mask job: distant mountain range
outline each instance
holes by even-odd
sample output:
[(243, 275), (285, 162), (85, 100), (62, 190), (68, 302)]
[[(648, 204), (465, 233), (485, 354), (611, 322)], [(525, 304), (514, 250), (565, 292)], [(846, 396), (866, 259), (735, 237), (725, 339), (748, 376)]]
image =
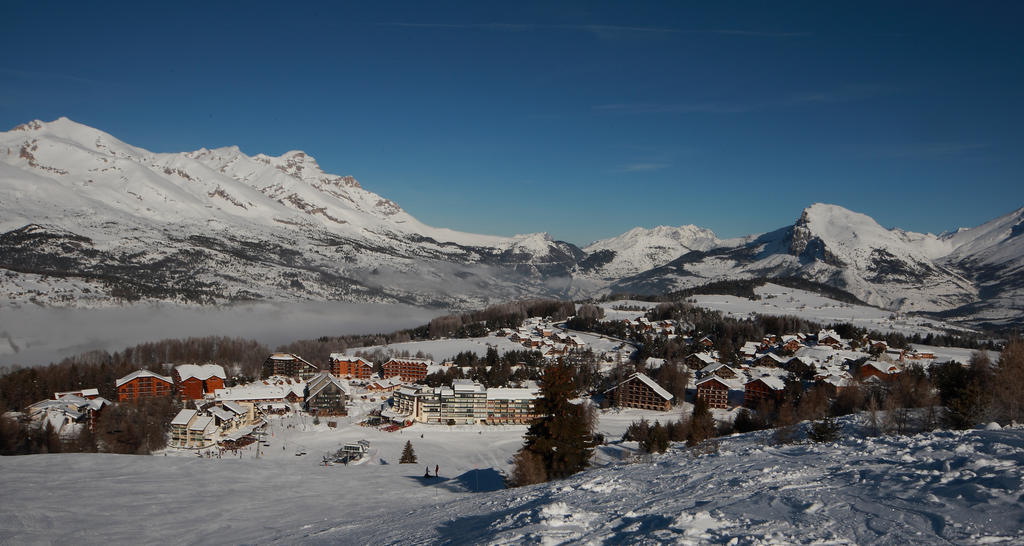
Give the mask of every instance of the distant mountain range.
[(313, 158), (297, 150), (278, 157), (245, 155), (236, 147), (180, 153), (154, 153), (127, 144), (101, 131), (62, 118), (48, 123), (33, 121), (0, 135), (0, 281), (6, 304), (97, 306), (125, 300), (157, 300), (217, 304), (250, 300), (321, 300), (395, 302), (463, 308), (528, 296), (587, 297), (615, 292), (658, 294), (727, 279), (797, 277), (840, 288), (871, 304), (900, 311), (927, 311), (969, 323), (1020, 324), (1024, 303), (1024, 208), (979, 226), (937, 236), (885, 229), (867, 216), (832, 205), (812, 204), (791, 227), (727, 241), (698, 226), (641, 228), (580, 248), (542, 233), (505, 237), (465, 233), (422, 224), (394, 202), (362, 188), (355, 178), (324, 173)]

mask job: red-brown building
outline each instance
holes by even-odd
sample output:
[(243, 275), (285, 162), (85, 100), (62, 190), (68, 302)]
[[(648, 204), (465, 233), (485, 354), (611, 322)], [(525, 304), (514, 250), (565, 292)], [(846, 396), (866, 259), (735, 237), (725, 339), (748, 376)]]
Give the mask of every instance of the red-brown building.
[(359, 357), (345, 355), (337, 353), (332, 353), (329, 358), (330, 362), (330, 373), (337, 377), (352, 379), (369, 379), (373, 373), (373, 366), (371, 362)]
[(115, 385), (118, 397), (118, 402), (133, 402), (140, 399), (167, 396), (171, 396), (174, 384), (172, 378), (156, 374), (147, 370), (139, 370), (116, 380)]
[(635, 373), (615, 387), (606, 391), (606, 395), (610, 396), (617, 406), (666, 411), (671, 409), (674, 396), (659, 385), (653, 380), (644, 374), (640, 373)]
[(273, 376), (297, 377), (306, 382), (321, 371), (315, 366), (297, 355), (286, 353), (272, 353), (264, 363), (262, 369), (262, 377), (267, 378)]
[(899, 367), (893, 364), (876, 361), (867, 361), (858, 369), (858, 377), (863, 380), (873, 377), (884, 380), (889, 380), (897, 377), (900, 371)]
[(403, 381), (408, 382), (417, 382), (423, 380), (429, 373), (428, 369), (434, 365), (433, 361), (425, 359), (399, 359), (393, 358), (383, 365), (381, 376), (385, 378), (398, 377)]
[(755, 409), (764, 401), (778, 402), (781, 397), (785, 387), (783, 380), (777, 377), (767, 376), (752, 380), (744, 385), (744, 406), (748, 408)]
[(729, 384), (721, 378), (717, 376), (711, 376), (700, 381), (696, 385), (696, 399), (706, 401), (709, 407), (713, 408), (728, 409), (728, 395), (730, 388)]
[(223, 366), (212, 364), (200, 365), (189, 364), (176, 366), (174, 372), (174, 378), (181, 400), (194, 400), (203, 398), (204, 394), (211, 393), (218, 389), (223, 389), (226, 376)]

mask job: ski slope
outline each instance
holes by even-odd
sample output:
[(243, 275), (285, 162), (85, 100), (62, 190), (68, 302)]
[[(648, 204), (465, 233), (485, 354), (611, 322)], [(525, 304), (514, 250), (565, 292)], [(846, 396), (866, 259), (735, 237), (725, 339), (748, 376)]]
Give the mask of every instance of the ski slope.
[[(329, 431), (302, 430), (307, 424), (279, 422), (262, 458), (244, 451), (239, 458), (207, 459), (193, 457), (68, 454), (0, 458), (5, 484), (0, 533), (6, 543), (253, 543), (372, 544), (671, 543), (692, 544), (889, 543), (1021, 543), (1024, 539), (1023, 485), (1024, 429), (945, 431), (913, 436), (851, 437), (834, 444), (770, 445), (770, 431), (721, 439), (717, 450), (689, 451), (675, 444), (668, 453), (634, 461), (620, 445), (601, 448), (596, 467), (566, 480), (501, 491), (498, 474), (519, 444), (522, 428), (415, 426), (398, 435), (354, 427)], [(319, 451), (359, 438), (369, 438), (376, 455), (362, 465), (319, 466)], [(411, 439), (420, 461), (413, 465), (394, 465), (405, 441)], [(423, 478), (424, 466), (440, 465), (440, 478)], [(848, 432), (858, 428), (854, 417), (845, 421)], [(309, 454), (295, 457), (297, 448)]]

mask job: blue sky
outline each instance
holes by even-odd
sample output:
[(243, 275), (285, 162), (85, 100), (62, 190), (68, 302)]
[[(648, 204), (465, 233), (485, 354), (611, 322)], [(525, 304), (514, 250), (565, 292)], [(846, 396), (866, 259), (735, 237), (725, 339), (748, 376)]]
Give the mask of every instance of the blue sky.
[(66, 116), (110, 133), (129, 143), (163, 153), (238, 144), (248, 154), (305, 150), (328, 172), (353, 175), (367, 188), (395, 201), (426, 223), (467, 231), (507, 235), (539, 231), (582, 245), (638, 226), (698, 224), (726, 237), (768, 231), (791, 223), (812, 202), (831, 202), (872, 216), (884, 226), (931, 232), (975, 225), (1024, 206), (1024, 41), (1019, 37), (1024, 4), (1017, 2), (955, 3), (938, 2), (678, 3), (359, 3), (342, 7), (299, 3), (188, 4), (56, 4), (6, 1), (0, 27), (0, 127)]

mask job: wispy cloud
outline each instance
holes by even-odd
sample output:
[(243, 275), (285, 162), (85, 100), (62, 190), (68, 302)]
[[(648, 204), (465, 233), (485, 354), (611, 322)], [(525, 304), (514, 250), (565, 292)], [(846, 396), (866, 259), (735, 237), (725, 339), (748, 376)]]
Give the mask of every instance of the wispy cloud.
[(671, 167), (671, 163), (655, 162), (642, 162), (638, 163), (634, 163), (625, 165), (616, 170), (619, 172), (647, 172), (661, 170)]

